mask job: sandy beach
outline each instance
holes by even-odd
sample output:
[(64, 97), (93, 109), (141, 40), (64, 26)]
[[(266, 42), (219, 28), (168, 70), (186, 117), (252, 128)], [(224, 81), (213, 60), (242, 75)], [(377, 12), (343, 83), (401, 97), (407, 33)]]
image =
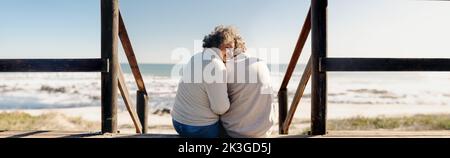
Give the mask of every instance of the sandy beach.
[[(341, 119), (362, 116), (370, 118), (378, 117), (382, 116), (387, 117), (410, 116), (420, 114), (446, 114), (450, 113), (450, 106), (444, 105), (366, 105), (344, 104), (330, 104), (327, 115), (328, 119)], [(100, 123), (100, 107), (83, 107), (81, 108), (72, 108), (50, 109), (35, 109), (25, 110), (21, 109), (15, 110), (14, 109), (8, 110), (0, 110), (0, 112), (23, 112), (35, 116), (41, 115), (47, 113), (55, 113), (62, 114), (69, 117), (78, 117), (83, 120)], [(149, 123), (149, 133), (168, 134), (177, 134), (172, 127), (171, 118), (170, 114), (164, 113), (166, 114), (150, 114), (148, 119)], [(310, 117), (310, 106), (309, 102), (304, 102), (298, 107), (290, 132), (293, 133), (299, 133), (310, 126), (309, 125), (301, 122), (308, 121)], [(132, 133), (134, 132), (131, 118), (126, 110), (118, 110), (118, 121), (120, 133)], [(277, 129), (276, 124), (273, 129)]]
[[(403, 73), (399, 74), (383, 73), (366, 73), (360, 74), (346, 73), (330, 74), (327, 116), (328, 120), (351, 118), (361, 116), (367, 118), (409, 116), (420, 114), (450, 114), (450, 95), (447, 89), (441, 87), (450, 87), (448, 74), (442, 73), (425, 74), (415, 73)], [(35, 116), (40, 116), (50, 113), (62, 114), (48, 124), (59, 123), (58, 129), (71, 131), (76, 130), (87, 130), (99, 131), (101, 118), (100, 97), (100, 75), (89, 73), (4, 73), (0, 78), (0, 112), (23, 112)], [(156, 109), (170, 109), (174, 103), (177, 87), (179, 80), (162, 73), (155, 75), (153, 71), (169, 72), (174, 65), (160, 65), (151, 64), (143, 65), (143, 69), (149, 72), (143, 74), (147, 87), (151, 87), (149, 91), (149, 133), (176, 134), (172, 126), (171, 117), (169, 113), (153, 114)], [(302, 133), (309, 127), (310, 111), (311, 88), (308, 86), (297, 110), (289, 133)], [(121, 133), (134, 133), (133, 124), (120, 96), (119, 98), (118, 125)], [(288, 87), (289, 91), (289, 104), (292, 101), (301, 72), (299, 68)], [(126, 79), (131, 92), (131, 98), (135, 98), (136, 86), (132, 74), (126, 73)], [(278, 91), (279, 85), (284, 74), (272, 74), (275, 95)], [(70, 123), (70, 119), (65, 116), (92, 122), (88, 127)], [(274, 94), (273, 104), (277, 104), (277, 98)], [(44, 127), (47, 128), (56, 128), (56, 126)], [(278, 129), (276, 124), (274, 130)]]

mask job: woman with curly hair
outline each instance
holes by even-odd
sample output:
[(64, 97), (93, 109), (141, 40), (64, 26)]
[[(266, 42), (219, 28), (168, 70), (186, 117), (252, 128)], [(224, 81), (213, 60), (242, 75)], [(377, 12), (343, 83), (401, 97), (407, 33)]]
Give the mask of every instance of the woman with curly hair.
[(237, 44), (242, 39), (239, 35), (236, 28), (229, 26), (218, 26), (208, 35), (203, 39), (203, 51), (194, 55), (183, 69), (183, 74), (181, 82), (179, 83), (174, 105), (171, 113), (173, 120), (173, 125), (177, 132), (183, 137), (196, 138), (215, 138), (219, 137), (222, 125), (219, 121), (220, 116), (226, 113), (230, 107), (230, 103), (227, 91), (227, 72), (225, 63), (228, 57), (232, 56)]

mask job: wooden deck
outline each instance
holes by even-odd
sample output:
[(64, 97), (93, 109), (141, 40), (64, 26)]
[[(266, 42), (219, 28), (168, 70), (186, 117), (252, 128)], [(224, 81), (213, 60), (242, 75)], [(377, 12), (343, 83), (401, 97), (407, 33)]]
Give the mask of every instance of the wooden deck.
[(176, 135), (166, 134), (142, 134), (144, 135), (138, 134), (102, 134), (99, 132), (77, 132), (57, 131), (0, 131), (0, 138), (178, 138), (180, 137)]
[[(416, 132), (404, 131), (329, 131), (327, 135), (321, 136), (294, 135), (280, 136), (275, 136), (272, 138), (450, 138), (450, 131), (420, 131)], [(138, 134), (101, 134), (98, 132), (76, 132), (54, 131), (0, 131), (0, 138), (180, 138), (179, 136), (171, 134), (146, 134), (142, 135)]]
[(284, 136), (280, 136), (280, 138), (450, 138), (450, 130), (446, 131), (329, 131), (328, 130), (327, 135), (319, 136), (292, 135)]

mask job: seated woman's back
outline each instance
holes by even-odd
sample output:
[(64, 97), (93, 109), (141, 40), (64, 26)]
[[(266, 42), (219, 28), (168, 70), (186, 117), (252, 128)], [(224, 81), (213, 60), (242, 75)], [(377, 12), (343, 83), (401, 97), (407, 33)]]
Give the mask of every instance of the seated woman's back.
[[(210, 56), (215, 56), (214, 51), (204, 51), (193, 56), (187, 65), (183, 68), (183, 78), (179, 84), (173, 109), (171, 113), (174, 120), (187, 125), (196, 126), (202, 126), (214, 124), (219, 120), (219, 116), (225, 113), (229, 107), (229, 103), (226, 84), (226, 69), (224, 64), (221, 59), (215, 58), (211, 59)], [(204, 74), (206, 73), (210, 73), (207, 69), (214, 71), (213, 75)], [(215, 77), (212, 80), (207, 78)]]

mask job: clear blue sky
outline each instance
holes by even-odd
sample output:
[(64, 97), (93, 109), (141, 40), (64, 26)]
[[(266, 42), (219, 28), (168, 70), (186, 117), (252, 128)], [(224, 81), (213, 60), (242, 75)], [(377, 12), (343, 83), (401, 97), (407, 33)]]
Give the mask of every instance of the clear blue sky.
[[(220, 24), (237, 26), (251, 48), (279, 48), (281, 54), (280, 63), (287, 63), (291, 55), (301, 27), (310, 4), (310, 0), (129, 0), (120, 0), (121, 9), (139, 61), (147, 63), (175, 63), (171, 58), (171, 53), (174, 49), (182, 47), (193, 50), (195, 40), (200, 40), (216, 26)], [(450, 2), (446, 2), (391, 0), (329, 0), (329, 56), (376, 57), (435, 57), (450, 58), (450, 6)], [(1, 0), (0, 5), (0, 58), (53, 58), (100, 57), (100, 5), (99, 0)], [(309, 42), (305, 50), (305, 54), (310, 54)], [(121, 61), (126, 61), (122, 54)], [(307, 58), (303, 57), (302, 62)]]

